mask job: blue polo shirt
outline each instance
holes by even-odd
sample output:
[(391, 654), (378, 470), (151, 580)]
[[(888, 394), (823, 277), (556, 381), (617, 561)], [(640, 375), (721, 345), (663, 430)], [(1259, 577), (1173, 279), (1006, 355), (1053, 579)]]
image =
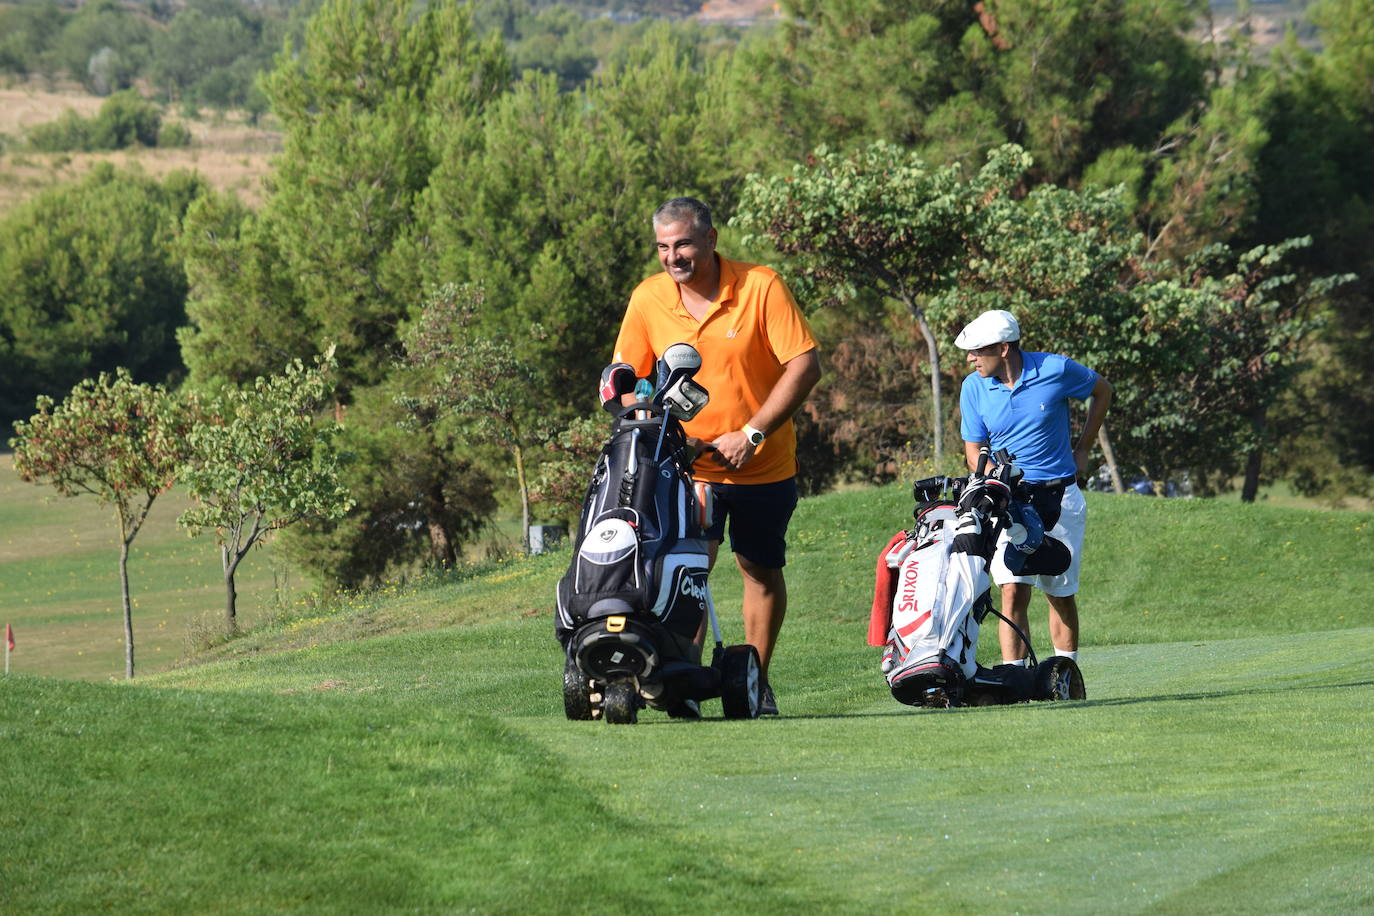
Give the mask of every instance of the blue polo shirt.
[(988, 442), (993, 452), (1006, 448), (1015, 458), (1015, 464), (1023, 470), (1027, 481), (1045, 480), (1076, 475), (1070, 439), (1069, 399), (1084, 400), (1090, 395), (1098, 378), (1097, 373), (1062, 355), (1022, 351), (1023, 371), (1014, 389), (994, 377), (983, 378), (973, 371), (963, 382), (960, 399), (962, 439), (969, 442)]

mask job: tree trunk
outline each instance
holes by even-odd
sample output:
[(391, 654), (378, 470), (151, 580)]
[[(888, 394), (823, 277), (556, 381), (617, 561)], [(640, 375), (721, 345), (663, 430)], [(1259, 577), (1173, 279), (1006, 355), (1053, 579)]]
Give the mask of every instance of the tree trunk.
[(221, 548), (226, 594), (226, 603), (225, 607), (226, 619), (226, 634), (233, 637), (237, 632), (235, 575), (237, 564), (237, 559), (233, 557), (233, 552), (227, 545)]
[(437, 478), (431, 482), (425, 504), (425, 511), (427, 530), (430, 542), (430, 551), (431, 561), (436, 569), (454, 569), (457, 564), (457, 555), (452, 535), (442, 522), (446, 508), (442, 481)]
[(427, 522), (427, 528), (430, 541), (430, 554), (433, 565), (438, 569), (453, 569), (456, 565), (456, 551), (450, 534), (440, 521), (436, 520), (434, 516), (430, 516)]
[(1259, 485), (1262, 456), (1260, 450), (1256, 449), (1250, 453), (1247, 459), (1244, 481), (1241, 494), (1241, 501), (1247, 503), (1255, 502)]
[(907, 300), (906, 304), (915, 319), (927, 345), (930, 362), (930, 384), (932, 399), (932, 432), (934, 465), (936, 470), (942, 472), (943, 464), (943, 416), (940, 380), (940, 362), (937, 342), (922, 310), (911, 300)]
[(134, 640), (132, 623), (131, 604), (127, 567), (129, 552), (129, 539), (122, 539), (119, 564), (119, 570), (122, 600), (126, 664), (126, 679), (133, 679), (135, 674), (134, 655)]
[(1109, 473), (1113, 491), (1117, 494), (1124, 494), (1125, 488), (1108, 434), (1105, 422), (1100, 428), (1097, 439), (1099, 446), (1102, 450)]
[(522, 551), (527, 554), (530, 552), (529, 532), (530, 524), (529, 489), (527, 482), (522, 448), (517, 438), (513, 447), (521, 505), (522, 520), (521, 525)]
[(1240, 500), (1245, 503), (1253, 503), (1257, 497), (1262, 461), (1262, 444), (1267, 423), (1267, 415), (1262, 411), (1252, 421), (1255, 434), (1255, 443), (1247, 457)]

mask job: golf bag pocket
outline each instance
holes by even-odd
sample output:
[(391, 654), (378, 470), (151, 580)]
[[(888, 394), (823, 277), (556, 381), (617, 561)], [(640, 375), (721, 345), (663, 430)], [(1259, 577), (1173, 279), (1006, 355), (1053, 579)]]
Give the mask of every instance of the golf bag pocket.
[[(656, 560), (654, 580), (658, 583), (652, 611), (670, 631), (689, 638), (695, 636), (707, 607), (709, 596), (707, 581), (709, 570), (709, 560), (702, 542), (695, 542), (702, 549), (698, 550), (675, 550)], [(683, 546), (694, 542), (681, 542)]]
[(644, 585), (641, 562), (638, 512), (627, 508), (613, 508), (602, 513), (587, 530), (580, 543), (569, 574), (564, 580), (567, 590), (560, 602), (574, 618), (583, 619), (604, 616), (609, 613), (624, 613), (640, 606)]

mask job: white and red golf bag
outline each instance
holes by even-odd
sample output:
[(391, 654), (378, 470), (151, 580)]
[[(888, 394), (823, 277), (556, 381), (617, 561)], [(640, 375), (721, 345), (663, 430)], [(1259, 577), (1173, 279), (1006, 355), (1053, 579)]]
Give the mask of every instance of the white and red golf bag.
[[(869, 644), (886, 646), (881, 668), (895, 697), (907, 704), (933, 690), (956, 690), (975, 674), (980, 614), (973, 613), (976, 602), (986, 602), (989, 583), (986, 556), (968, 553), (969, 542), (955, 546), (958, 522), (958, 505), (947, 502), (926, 503), (918, 512), (913, 529), (896, 534), (880, 557), (875, 602), (885, 605), (886, 613), (879, 611), (871, 622)], [(873, 623), (883, 632), (875, 634)]]
[(869, 645), (885, 647), (881, 668), (895, 699), (910, 706), (942, 707), (1043, 698), (1051, 687), (1039, 684), (1065, 666), (1035, 672), (1016, 666), (979, 667), (976, 654), (980, 623), (993, 609), (989, 596), (989, 563), (994, 551), (1003, 548), (1009, 567), (1025, 574), (1057, 574), (1067, 568), (1070, 557), (1066, 545), (1046, 536), (1034, 508), (1014, 496), (1019, 487), (1015, 469), (1006, 463), (992, 477), (976, 472), (967, 478), (932, 478), (916, 483), (915, 526), (895, 534), (878, 556), (874, 598), (868, 635)]

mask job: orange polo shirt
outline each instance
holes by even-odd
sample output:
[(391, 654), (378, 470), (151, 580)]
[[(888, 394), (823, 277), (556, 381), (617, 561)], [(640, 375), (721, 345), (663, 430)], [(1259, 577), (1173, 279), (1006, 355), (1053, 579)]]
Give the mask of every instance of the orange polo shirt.
[[(720, 291), (700, 323), (682, 305), (677, 285), (665, 271), (645, 279), (632, 293), (615, 346), (614, 361), (631, 364), (638, 376), (653, 378), (655, 359), (675, 342), (692, 344), (702, 356), (702, 366), (694, 379), (710, 393), (710, 403), (684, 427), (689, 435), (709, 441), (727, 432), (741, 429), (756, 413), (783, 374), (784, 364), (818, 346), (811, 330), (784, 281), (771, 268), (720, 258)], [(797, 474), (795, 429), (791, 418), (771, 433), (742, 471), (730, 474), (707, 452), (695, 463), (694, 474), (699, 479), (721, 483), (759, 484), (785, 480)]]

